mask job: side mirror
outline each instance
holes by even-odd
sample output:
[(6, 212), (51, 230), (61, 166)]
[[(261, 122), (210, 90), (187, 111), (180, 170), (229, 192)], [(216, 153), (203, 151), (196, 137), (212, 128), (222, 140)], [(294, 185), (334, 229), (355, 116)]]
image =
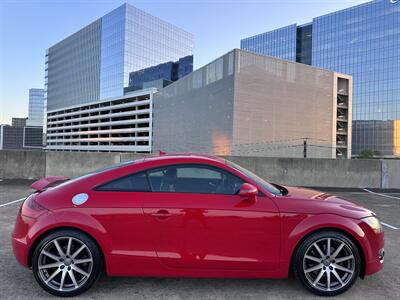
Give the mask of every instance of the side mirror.
[(258, 189), (254, 186), (248, 183), (245, 183), (241, 185), (239, 192), (239, 196), (246, 198), (251, 201), (255, 201), (258, 193)]

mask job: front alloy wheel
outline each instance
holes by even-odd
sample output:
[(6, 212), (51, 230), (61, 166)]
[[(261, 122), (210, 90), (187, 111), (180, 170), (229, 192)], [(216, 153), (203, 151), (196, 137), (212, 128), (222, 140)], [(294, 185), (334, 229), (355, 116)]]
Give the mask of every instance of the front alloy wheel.
[(71, 230), (65, 230), (53, 233), (43, 239), (36, 248), (33, 257), (32, 268), (36, 279), (41, 286), (49, 293), (59, 296), (72, 296), (77, 295), (85, 291), (96, 281), (99, 276), (102, 265), (102, 259), (98, 248), (88, 236), (79, 232)]
[(342, 293), (351, 287), (358, 277), (360, 270), (360, 258), (358, 250), (352, 241), (343, 234), (333, 231), (326, 231), (311, 235), (303, 241), (297, 251), (294, 262), (294, 268), (296, 276), (309, 290), (318, 295), (327, 296), (334, 296)]

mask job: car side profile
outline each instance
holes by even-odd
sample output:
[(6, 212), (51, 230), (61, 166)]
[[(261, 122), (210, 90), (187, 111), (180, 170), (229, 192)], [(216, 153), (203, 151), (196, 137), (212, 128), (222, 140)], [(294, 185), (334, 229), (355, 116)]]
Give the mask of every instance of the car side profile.
[(373, 212), (342, 198), (309, 189), (271, 184), (249, 171), (222, 158), (190, 154), (168, 154), (123, 163), (70, 180), (62, 177), (49, 177), (35, 182), (32, 186), (36, 191), (25, 200), (20, 209), (12, 236), (12, 243), (15, 256), (22, 265), (31, 269), (39, 285), (48, 292), (57, 296), (72, 296), (80, 294), (90, 288), (103, 271), (109, 276), (211, 277), (240, 278), (286, 278), (291, 270), (305, 288), (318, 295), (331, 296), (346, 292), (358, 278), (378, 272), (384, 265), (384, 235), (379, 220)]

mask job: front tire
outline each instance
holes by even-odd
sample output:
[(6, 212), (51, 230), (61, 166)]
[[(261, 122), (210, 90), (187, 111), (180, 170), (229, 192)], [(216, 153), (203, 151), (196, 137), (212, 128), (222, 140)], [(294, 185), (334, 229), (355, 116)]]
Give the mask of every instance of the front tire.
[(312, 234), (302, 241), (295, 254), (293, 262), (293, 267), (296, 278), (310, 291), (315, 294), (321, 296), (333, 296), (338, 295), (346, 291), (354, 284), (358, 277), (360, 272), (360, 255), (357, 247), (347, 236), (337, 231), (328, 230)]
[(49, 293), (57, 296), (66, 297), (79, 295), (89, 289), (100, 276), (103, 265), (102, 255), (98, 247), (89, 236), (78, 231), (72, 230), (59, 230), (48, 235), (38, 244), (34, 251), (32, 258), (32, 269), (36, 280), (43, 289)]

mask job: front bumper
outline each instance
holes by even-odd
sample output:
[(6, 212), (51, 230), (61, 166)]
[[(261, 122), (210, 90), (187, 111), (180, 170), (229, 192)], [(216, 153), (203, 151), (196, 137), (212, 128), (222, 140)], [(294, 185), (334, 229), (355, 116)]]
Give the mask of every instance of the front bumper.
[(361, 224), (363, 230), (368, 241), (368, 245), (366, 253), (364, 253), (366, 266), (365, 271), (365, 275), (370, 275), (378, 272), (383, 269), (384, 265), (384, 235), (383, 231), (378, 233), (374, 231), (366, 224)]
[(378, 272), (383, 269), (384, 265), (384, 250), (383, 248), (379, 250), (377, 255), (378, 257), (377, 259), (371, 260), (370, 261), (366, 263), (366, 270), (365, 275), (371, 275)]

